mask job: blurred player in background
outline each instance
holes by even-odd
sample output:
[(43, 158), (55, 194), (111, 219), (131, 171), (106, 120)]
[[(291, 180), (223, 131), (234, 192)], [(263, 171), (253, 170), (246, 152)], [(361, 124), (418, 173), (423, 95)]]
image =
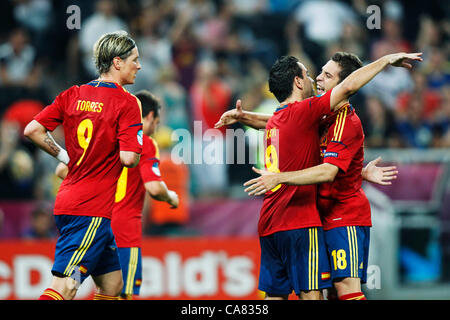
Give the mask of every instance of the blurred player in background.
[[(363, 168), (364, 154), (364, 135), (361, 122), (354, 109), (347, 99), (341, 102), (337, 112), (323, 121), (320, 153), (323, 164), (302, 171), (277, 173), (273, 174), (265, 170), (253, 169), (263, 176), (249, 181), (243, 185), (249, 186), (246, 190), (251, 195), (261, 195), (281, 183), (292, 185), (304, 185), (314, 183), (319, 183), (318, 206), (323, 225), (328, 254), (331, 262), (331, 277), (339, 299), (346, 300), (360, 300), (366, 298), (361, 290), (361, 283), (366, 283), (369, 250), (371, 219), (370, 204), (361, 186), (363, 178), (361, 173)], [(342, 52), (337, 52), (323, 67), (316, 80), (318, 94), (323, 94), (336, 86), (354, 71), (362, 67), (362, 63), (356, 55)], [(376, 183), (389, 184), (389, 180), (396, 178), (395, 167), (379, 168), (375, 166), (377, 162), (371, 162), (363, 174), (374, 172), (380, 175), (366, 177)]]
[[(347, 99), (388, 65), (411, 67), (405, 59), (421, 60), (420, 54), (407, 54), (401, 53), (386, 56), (352, 73), (335, 87), (318, 96), (301, 101), (312, 94), (305, 68), (293, 57), (283, 57), (275, 63), (298, 64), (298, 69), (291, 67), (272, 67), (269, 79), (269, 87), (281, 105), (272, 116), (243, 112), (238, 101), (237, 108), (224, 114), (216, 125), (218, 127), (240, 121), (255, 128), (262, 128), (266, 120), (266, 167), (269, 172), (279, 172), (294, 171), (287, 168), (300, 167), (309, 168), (311, 163), (319, 164), (319, 124), (325, 115), (330, 115), (330, 107), (333, 112), (344, 106)], [(268, 190), (255, 179), (250, 182), (251, 186), (245, 190), (252, 193), (265, 193), (259, 224), (261, 248), (260, 290), (265, 291), (268, 297), (277, 297), (286, 299), (293, 288), (299, 298), (321, 299), (320, 290), (329, 284), (330, 275), (323, 260), (329, 261), (327, 256), (323, 257), (324, 239), (321, 222), (316, 207), (316, 187), (311, 185), (300, 186), (287, 184), (274, 184)], [(286, 82), (286, 77), (292, 80)], [(271, 79), (275, 72), (275, 79)]]
[[(24, 134), (42, 149), (68, 165), (68, 173), (57, 194), (54, 210), (55, 219), (60, 235), (56, 244), (54, 264), (52, 270), (53, 277), (50, 287), (41, 295), (40, 300), (52, 300), (73, 299), (80, 284), (90, 275), (98, 288), (94, 299), (117, 299), (122, 289), (123, 283), (118, 253), (111, 227), (111, 219), (117, 182), (123, 166), (133, 167), (138, 164), (142, 147), (142, 122), (140, 104), (136, 97), (126, 91), (122, 86), (133, 83), (140, 67), (138, 50), (134, 41), (125, 31), (106, 34), (99, 38), (94, 47), (94, 58), (99, 78), (84, 85), (74, 86), (58, 95), (52, 104), (48, 106), (27, 125)], [(67, 151), (56, 144), (48, 131), (53, 131), (59, 124), (63, 125)]]
[(173, 208), (177, 208), (179, 202), (178, 195), (173, 191), (169, 190), (161, 177), (159, 166), (159, 150), (156, 141), (150, 137), (155, 131), (160, 121), (160, 112), (161, 106), (157, 98), (145, 89), (136, 93), (136, 97), (141, 101), (143, 122), (143, 149), (139, 165), (135, 168), (124, 168), (118, 182), (116, 196), (112, 219), (112, 229), (118, 246), (124, 282), (124, 286), (120, 297), (126, 299), (132, 299), (133, 295), (138, 295), (142, 278), (141, 252), (142, 232), (142, 213), (146, 191), (155, 200), (166, 202)]

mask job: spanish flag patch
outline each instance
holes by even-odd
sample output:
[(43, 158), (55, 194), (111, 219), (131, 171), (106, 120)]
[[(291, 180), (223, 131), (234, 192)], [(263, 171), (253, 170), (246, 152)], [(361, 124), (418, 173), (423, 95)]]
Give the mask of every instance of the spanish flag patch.
[(85, 274), (86, 274), (87, 270), (87, 268), (82, 265), (80, 265), (79, 268), (80, 273)]
[(321, 279), (324, 280), (330, 279), (331, 275), (330, 272), (324, 272), (322, 273), (321, 274)]

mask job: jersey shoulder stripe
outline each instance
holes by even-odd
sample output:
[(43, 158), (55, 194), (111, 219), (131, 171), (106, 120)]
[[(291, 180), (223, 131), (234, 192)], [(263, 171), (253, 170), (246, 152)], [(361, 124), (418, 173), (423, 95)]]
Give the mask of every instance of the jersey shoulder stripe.
[(337, 116), (333, 133), (334, 133), (332, 140), (337, 142), (341, 141), (342, 137), (342, 135), (346, 120), (347, 116), (347, 112), (348, 108), (347, 107), (343, 107), (339, 112)]

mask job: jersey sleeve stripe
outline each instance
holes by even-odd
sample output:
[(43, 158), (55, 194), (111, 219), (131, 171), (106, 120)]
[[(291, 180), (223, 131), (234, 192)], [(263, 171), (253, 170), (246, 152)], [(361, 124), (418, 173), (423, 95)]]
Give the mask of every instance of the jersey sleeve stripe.
[(334, 131), (334, 135), (332, 140), (337, 140), (339, 133), (339, 129), (342, 122), (342, 112), (339, 112), (337, 117), (336, 120)]
[(332, 140), (337, 142), (341, 141), (342, 137), (342, 135), (345, 124), (347, 113), (347, 108), (343, 108), (338, 114), (335, 125), (333, 138)]
[(341, 141), (342, 140), (342, 136), (344, 128), (347, 115), (347, 109), (346, 107), (343, 111), (342, 120), (341, 129), (340, 127), (340, 132), (339, 136), (338, 141)]

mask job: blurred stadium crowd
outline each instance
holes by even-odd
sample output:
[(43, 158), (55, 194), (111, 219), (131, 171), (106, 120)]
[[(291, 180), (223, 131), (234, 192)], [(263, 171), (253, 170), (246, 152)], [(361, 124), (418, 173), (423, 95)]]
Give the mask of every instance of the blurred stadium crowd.
[[(298, 56), (315, 77), (329, 57), (336, 51), (354, 52), (366, 63), (387, 54), (400, 51), (423, 52), (424, 62), (410, 71), (400, 68), (387, 68), (351, 100), (362, 119), (368, 148), (450, 148), (450, 6), (448, 1), (367, 0), (186, 0), (9, 0), (0, 2), (0, 200), (36, 200), (52, 203), (60, 181), (53, 175), (57, 161), (36, 148), (22, 137), (23, 127), (60, 92), (75, 84), (85, 83), (97, 77), (91, 57), (93, 44), (101, 34), (121, 29), (129, 32), (137, 42), (142, 66), (134, 85), (126, 89), (132, 92), (142, 89), (149, 89), (161, 98), (163, 109), (161, 127), (155, 136), (162, 151), (171, 149), (171, 131), (183, 128), (191, 131), (194, 120), (201, 120), (204, 129), (211, 128), (223, 112), (233, 107), (237, 98), (242, 99), (244, 108), (271, 113), (278, 104), (267, 88), (268, 70), (278, 56), (288, 54)], [(250, 165), (221, 165), (219, 171), (207, 171), (213, 167), (190, 165), (189, 193), (192, 198), (233, 196), (230, 192), (232, 186), (240, 186), (251, 174)], [(75, 3), (81, 10), (81, 29), (69, 29), (67, 8)], [(381, 10), (381, 29), (369, 29), (367, 7), (376, 4)], [(45, 219), (41, 211), (51, 211), (51, 207), (39, 206), (32, 218)], [(56, 130), (53, 135), (63, 145), (62, 130)], [(206, 184), (199, 183), (206, 176)]]

